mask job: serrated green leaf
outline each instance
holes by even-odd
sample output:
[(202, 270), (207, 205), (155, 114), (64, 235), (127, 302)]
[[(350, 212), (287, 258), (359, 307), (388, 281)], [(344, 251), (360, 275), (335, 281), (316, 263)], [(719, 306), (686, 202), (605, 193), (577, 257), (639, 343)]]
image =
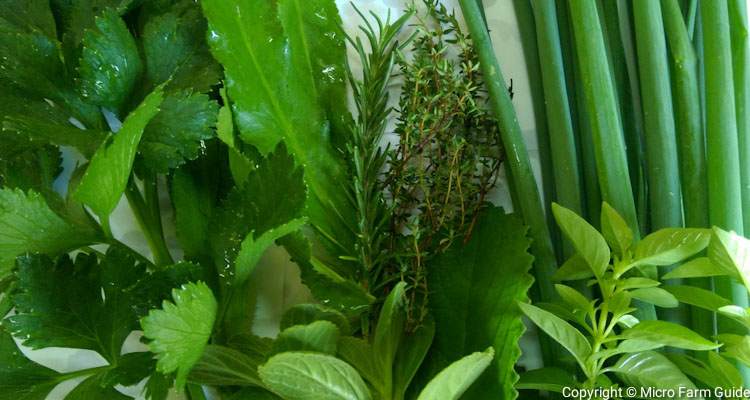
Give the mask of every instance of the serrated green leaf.
[(187, 376), (191, 368), (199, 360), (211, 334), (218, 306), (211, 290), (204, 282), (184, 284), (181, 289), (174, 289), (172, 294), (174, 303), (165, 300), (161, 309), (152, 310), (149, 314), (141, 320), (141, 326), (144, 332), (144, 336), (150, 340), (149, 345), (150, 350), (156, 354), (158, 371), (164, 373), (177, 372), (176, 385), (179, 389), (184, 388)]
[(665, 228), (651, 234), (642, 239), (636, 246), (634, 263), (638, 265), (655, 265), (662, 266), (671, 265), (682, 261), (705, 249), (709, 242), (710, 238), (710, 230), (706, 229), (688, 228)]
[(306, 325), (300, 325), (292, 326), (281, 331), (272, 348), (271, 355), (287, 352), (297, 352), (306, 351), (330, 354), (335, 355), (337, 350), (337, 345), (339, 337), (339, 331), (335, 324), (328, 321), (316, 321)]
[(649, 388), (675, 389), (682, 387), (689, 389), (696, 389), (695, 385), (666, 357), (656, 352), (648, 351), (647, 352), (637, 353), (627, 355), (620, 358), (616, 364), (611, 369), (619, 377), (631, 386)]
[(417, 400), (455, 400), (459, 399), (490, 365), (494, 357), (494, 350), (490, 347), (488, 350), (471, 354), (453, 363), (443, 370), (429, 382), (425, 388), (420, 393)]
[(632, 298), (664, 308), (673, 308), (679, 306), (679, 301), (669, 292), (664, 289), (656, 287), (651, 287), (647, 288), (643, 288), (632, 290), (629, 292)]
[(85, 245), (91, 244), (99, 240), (97, 233), (87, 226), (80, 226), (67, 220), (53, 212), (38, 193), (31, 191), (25, 193), (20, 190), (0, 189), (0, 280), (6, 276), (12, 267), (16, 256), (29, 252), (38, 252), (53, 255), (59, 255)]
[(237, 350), (222, 346), (209, 344), (205, 349), (200, 359), (193, 366), (188, 377), (188, 381), (202, 385), (219, 386), (263, 386), (257, 371), (258, 367), (265, 360), (251, 357)]
[(634, 234), (622, 217), (606, 201), (602, 205), (601, 216), (602, 234), (607, 242), (622, 259), (633, 243)]
[(259, 368), (259, 373), (265, 385), (278, 395), (289, 400), (371, 400), (372, 396), (359, 374), (347, 363), (329, 355), (313, 353), (287, 352), (271, 357), (268, 362)]
[(0, 327), (0, 400), (45, 400), (48, 394), (59, 382), (60, 375), (55, 371), (29, 360), (22, 354), (9, 334)]
[(518, 377), (513, 366), (520, 356), (519, 340), (525, 329), (516, 303), (528, 299), (526, 294), (532, 283), (532, 277), (528, 274), (533, 258), (528, 254), (529, 240), (526, 235), (527, 229), (518, 216), (506, 214), (500, 208), (489, 208), (484, 211), (474, 230), (470, 241), (464, 245), (459, 243), (433, 259), (427, 285), (431, 291), (430, 305), (436, 324), (436, 333), (433, 346), (426, 362), (432, 374), (469, 353), (483, 350), (491, 346), (496, 348), (498, 353), (488, 370), (470, 390), (466, 395), (475, 398), (495, 397), (501, 392), (503, 397), (513, 398), (516, 394), (513, 384)]
[(712, 350), (717, 348), (721, 345), (712, 342), (704, 338), (690, 329), (674, 323), (663, 321), (654, 320), (652, 321), (642, 321), (636, 325), (622, 332), (621, 337), (628, 339), (633, 339), (644, 340), (662, 344), (668, 346), (690, 350), (702, 351), (703, 350)]
[(210, 224), (211, 247), (214, 259), (223, 281), (229, 285), (239, 285), (247, 279), (265, 249), (278, 239), (297, 230), (303, 224), (301, 219), (306, 199), (306, 189), (303, 179), (303, 171), (295, 163), (282, 143), (275, 151), (260, 161), (258, 167), (249, 175), (241, 188), (235, 188), (215, 213)]
[(89, 165), (74, 194), (75, 199), (87, 205), (101, 218), (108, 218), (122, 196), (130, 176), (138, 145), (147, 124), (158, 112), (163, 99), (162, 88), (158, 88), (147, 96), (144, 100), (125, 120), (119, 132), (110, 140), (106, 142), (99, 148), (91, 159)]
[(345, 316), (338, 311), (326, 307), (318, 304), (312, 304), (306, 303), (304, 304), (298, 304), (293, 306), (286, 311), (282, 317), (280, 325), (280, 329), (285, 329), (295, 325), (306, 325), (316, 321), (328, 321), (334, 323), (342, 334), (346, 335), (351, 333), (351, 328), (349, 323)]
[(143, 159), (144, 167), (153, 173), (164, 173), (183, 164), (187, 161), (197, 158), (205, 147), (205, 142), (213, 137), (218, 110), (218, 105), (206, 95), (184, 91), (167, 94), (159, 107), (160, 111), (150, 120), (144, 131), (138, 150)]
[(573, 245), (576, 251), (586, 262), (593, 272), (595, 276), (601, 277), (609, 264), (610, 258), (610, 250), (604, 237), (582, 218), (571, 211), (553, 202), (552, 210), (556, 220), (562, 231), (568, 239)]
[(539, 390), (561, 393), (564, 388), (574, 388), (578, 386), (573, 375), (566, 371), (558, 368), (549, 367), (524, 372), (520, 375), (520, 379), (516, 384), (516, 388), (522, 390), (528, 389)]
[(95, 19), (95, 28), (86, 32), (83, 39), (83, 48), (80, 63), (78, 70), (80, 76), (79, 89), (82, 97), (92, 103), (109, 109), (114, 112), (119, 112), (127, 100), (142, 72), (143, 67), (136, 43), (124, 22), (114, 10), (107, 10)]

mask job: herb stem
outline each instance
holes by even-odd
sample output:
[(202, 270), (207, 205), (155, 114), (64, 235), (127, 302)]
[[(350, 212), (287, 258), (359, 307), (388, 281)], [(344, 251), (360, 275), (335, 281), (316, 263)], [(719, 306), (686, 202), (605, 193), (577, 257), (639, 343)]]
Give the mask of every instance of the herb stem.
[(125, 192), (128, 202), (152, 252), (154, 257), (154, 263), (158, 266), (173, 264), (174, 262), (167, 248), (162, 232), (160, 221), (157, 226), (154, 221), (154, 211), (145, 200), (137, 186), (133, 177), (131, 177), (126, 188)]

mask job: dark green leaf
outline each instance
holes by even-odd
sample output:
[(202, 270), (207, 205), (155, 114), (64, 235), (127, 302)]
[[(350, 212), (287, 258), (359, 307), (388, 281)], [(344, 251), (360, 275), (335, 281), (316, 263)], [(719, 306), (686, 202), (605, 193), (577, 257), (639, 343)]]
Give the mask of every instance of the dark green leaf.
[(566, 371), (558, 368), (550, 367), (527, 371), (520, 375), (520, 379), (516, 384), (516, 388), (521, 390), (528, 389), (540, 390), (561, 393), (564, 388), (574, 388), (578, 386), (573, 375)]
[(328, 321), (316, 321), (306, 325), (298, 325), (287, 328), (280, 333), (272, 348), (271, 355), (280, 353), (298, 351), (296, 352), (306, 351), (324, 353), (335, 355), (337, 350), (337, 344), (339, 337), (339, 331), (335, 324)]
[(306, 304), (295, 305), (285, 312), (281, 321), (281, 328), (282, 330), (295, 325), (305, 325), (317, 321), (328, 321), (334, 323), (342, 334), (349, 334), (351, 331), (350, 324), (344, 315), (337, 311), (318, 304)]
[(239, 351), (229, 348), (217, 345), (207, 345), (200, 359), (192, 368), (188, 377), (188, 381), (204, 385), (219, 386), (263, 386), (257, 371), (258, 367), (263, 361), (250, 357)]
[(494, 350), (490, 348), (483, 352), (476, 352), (456, 361), (447, 367), (431, 380), (418, 396), (417, 400), (458, 400), (467, 390), (482, 374), (489, 366), (494, 357)]
[(430, 300), (436, 326), (436, 336), (428, 359), (433, 373), (471, 352), (483, 350), (490, 346), (497, 348), (497, 356), (488, 370), (470, 390), (467, 395), (477, 398), (494, 397), (499, 393), (509, 398), (515, 395), (514, 382), (518, 378), (513, 366), (520, 355), (519, 340), (525, 329), (516, 303), (526, 301), (526, 294), (533, 281), (528, 273), (533, 259), (528, 253), (529, 240), (526, 236), (526, 228), (518, 217), (506, 214), (499, 208), (491, 208), (484, 211), (472, 234), (471, 240), (465, 245), (457, 244), (433, 260), (428, 278), (428, 284), (432, 296)]
[(9, 334), (0, 328), (0, 400), (45, 400), (48, 394), (59, 382), (60, 375), (55, 371), (29, 360), (22, 354)]

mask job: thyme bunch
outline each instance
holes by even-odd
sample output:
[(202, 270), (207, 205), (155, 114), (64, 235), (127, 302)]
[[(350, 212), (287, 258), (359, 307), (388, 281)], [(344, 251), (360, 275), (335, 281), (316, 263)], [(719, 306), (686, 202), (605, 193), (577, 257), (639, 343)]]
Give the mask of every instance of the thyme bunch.
[(416, 15), (415, 36), (411, 43), (411, 58), (399, 55), (398, 64), (403, 80), (403, 88), (399, 103), (399, 115), (395, 132), (399, 138), (399, 144), (388, 152), (388, 169), (386, 183), (392, 206), (390, 237), (391, 253), (396, 255), (395, 266), (403, 278), (410, 282), (411, 320), (416, 323), (425, 317), (427, 292), (425, 262), (433, 255), (445, 250), (457, 240), (468, 241), (480, 210), (486, 205), (486, 196), (495, 185), (502, 152), (497, 133), (497, 124), (486, 107), (486, 94), (476, 52), (469, 36), (462, 29), (453, 11), (449, 11), (439, 0), (423, 0), (419, 12), (413, 3), (410, 11)]

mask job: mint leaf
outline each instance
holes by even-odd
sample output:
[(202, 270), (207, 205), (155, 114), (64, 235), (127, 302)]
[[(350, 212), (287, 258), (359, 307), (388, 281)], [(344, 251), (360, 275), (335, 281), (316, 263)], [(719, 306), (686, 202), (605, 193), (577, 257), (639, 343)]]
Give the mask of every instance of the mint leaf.
[(184, 389), (188, 373), (193, 366), (200, 358), (211, 334), (218, 307), (216, 300), (210, 288), (203, 282), (184, 284), (181, 289), (174, 289), (172, 293), (174, 303), (165, 300), (161, 308), (153, 310), (141, 320), (141, 326), (144, 332), (144, 336), (150, 340), (149, 345), (150, 350), (156, 354), (158, 371), (164, 373), (177, 372), (176, 383), (177, 388)]
[(7, 275), (16, 257), (22, 253), (31, 252), (37, 252), (56, 255), (70, 251), (81, 246), (93, 243), (98, 240), (98, 235), (90, 228), (73, 224), (51, 210), (44, 200), (38, 193), (31, 191), (27, 193), (20, 190), (0, 189), (0, 279)]
[(89, 165), (74, 195), (77, 200), (87, 205), (101, 218), (108, 218), (121, 198), (129, 179), (137, 148), (145, 127), (148, 123), (158, 112), (163, 99), (162, 89), (158, 88), (148, 95), (138, 107), (125, 120), (120, 131), (112, 137), (99, 148), (90, 161)]
[(102, 106), (114, 112), (120, 112), (142, 71), (142, 64), (136, 43), (124, 22), (114, 10), (108, 10), (94, 20), (96, 28), (86, 32), (83, 41), (83, 47), (79, 69), (80, 78), (79, 89), (83, 98), (94, 104)]
[(218, 105), (206, 95), (182, 91), (166, 95), (160, 106), (160, 111), (151, 120), (146, 127), (138, 149), (146, 168), (155, 173), (165, 173), (189, 160), (197, 158), (205, 146), (204, 142), (214, 136), (214, 127), (217, 119)]
[(491, 346), (498, 348), (498, 353), (488, 370), (469, 391), (469, 395), (479, 398), (497, 397), (500, 392), (503, 398), (513, 398), (516, 394), (513, 385), (518, 378), (513, 366), (520, 356), (519, 340), (525, 329), (516, 302), (527, 300), (526, 294), (533, 281), (529, 273), (533, 258), (528, 254), (529, 240), (526, 235), (527, 229), (517, 216), (505, 214), (500, 208), (490, 208), (485, 211), (472, 234), (471, 240), (464, 246), (458, 243), (443, 254), (436, 256), (431, 265), (431, 274), (427, 277), (431, 295), (430, 302), (436, 324), (436, 332), (432, 350), (428, 358), (433, 373), (469, 353), (484, 350)]
[(303, 223), (302, 216), (306, 199), (306, 189), (301, 168), (295, 165), (294, 159), (287, 153), (284, 145), (280, 145), (275, 151), (259, 162), (257, 168), (249, 174), (242, 187), (234, 189), (216, 212), (210, 224), (211, 249), (220, 274), (225, 283), (239, 285), (249, 277), (261, 255), (274, 241), (299, 229)]

